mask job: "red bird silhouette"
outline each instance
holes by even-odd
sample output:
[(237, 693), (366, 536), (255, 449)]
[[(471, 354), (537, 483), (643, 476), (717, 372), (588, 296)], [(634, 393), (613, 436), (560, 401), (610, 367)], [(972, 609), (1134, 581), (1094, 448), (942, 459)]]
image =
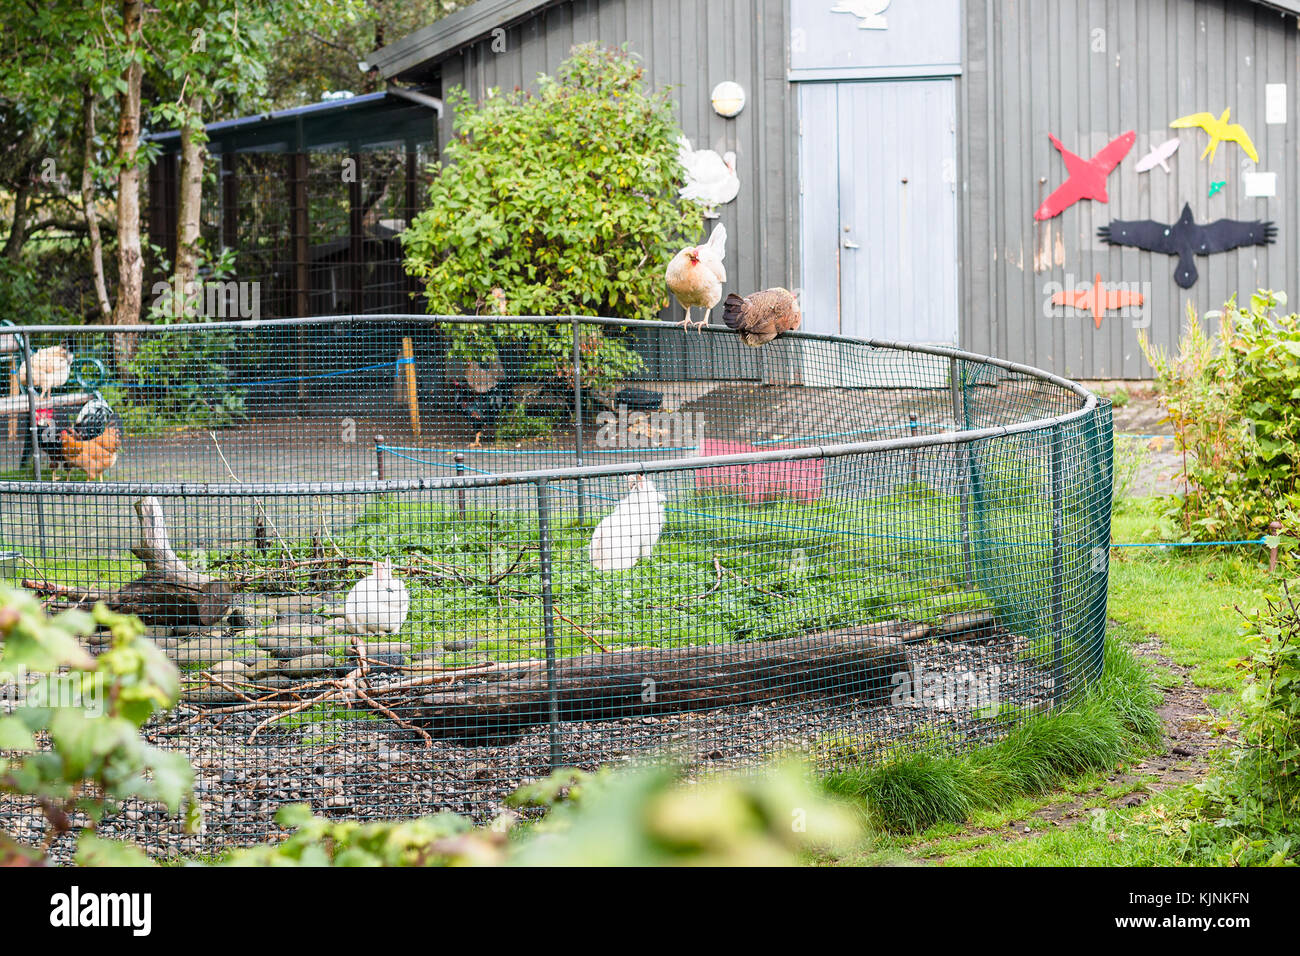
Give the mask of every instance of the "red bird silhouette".
[(1049, 133), (1049, 139), (1061, 154), (1069, 174), (1067, 180), (1044, 200), (1034, 215), (1035, 220), (1045, 220), (1056, 216), (1080, 199), (1095, 199), (1104, 203), (1109, 200), (1105, 186), (1107, 176), (1119, 164), (1135, 143), (1136, 135), (1134, 131), (1129, 131), (1116, 138), (1089, 160), (1085, 160), (1066, 149), (1056, 137)]
[(1052, 298), (1053, 305), (1068, 305), (1083, 311), (1091, 311), (1096, 328), (1100, 329), (1105, 311), (1121, 309), (1132, 305), (1141, 306), (1145, 300), (1141, 294), (1122, 290), (1109, 290), (1104, 287), (1100, 273), (1096, 273), (1095, 285), (1085, 290), (1068, 290), (1055, 293)]

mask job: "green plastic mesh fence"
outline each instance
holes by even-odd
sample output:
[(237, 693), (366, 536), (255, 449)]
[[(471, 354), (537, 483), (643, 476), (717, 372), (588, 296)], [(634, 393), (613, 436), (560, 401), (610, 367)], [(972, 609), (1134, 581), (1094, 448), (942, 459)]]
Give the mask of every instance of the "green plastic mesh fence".
[[(33, 328), (9, 337), (10, 396), (0, 400), (0, 573), (41, 594), (52, 609), (103, 602), (139, 615), (184, 675), (182, 703), (148, 728), (154, 742), (186, 751), (195, 767), (207, 826), (192, 835), (151, 807), (126, 805), (98, 830), (187, 853), (273, 838), (275, 809), (292, 801), (353, 818), (402, 818), (446, 809), (487, 819), (510, 791), (558, 766), (598, 767), (668, 754), (698, 769), (752, 765), (791, 749), (828, 769), (916, 751), (973, 747), (1067, 701), (1100, 673), (1104, 633), (1111, 488), (1110, 407), (1078, 386), (1040, 371), (952, 350), (793, 333), (752, 349), (726, 330), (584, 318), (487, 319), (387, 316), (138, 327)], [(0, 825), (22, 837), (40, 824), (33, 806), (0, 801)], [(16, 385), (15, 370), (31, 356), (32, 392)], [(22, 689), (10, 682), (0, 706), (21, 706)]]

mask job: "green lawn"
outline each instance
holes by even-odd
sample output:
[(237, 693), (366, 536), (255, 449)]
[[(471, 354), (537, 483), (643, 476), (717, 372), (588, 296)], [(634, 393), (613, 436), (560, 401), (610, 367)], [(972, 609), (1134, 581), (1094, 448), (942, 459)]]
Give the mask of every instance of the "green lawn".
[[(1109, 768), (1088, 770), (1044, 793), (1019, 795), (972, 811), (964, 822), (941, 822), (912, 834), (879, 833), (871, 849), (834, 862), (845, 865), (938, 863), (963, 866), (1157, 866), (1182, 864), (1176, 824), (1170, 822), (1181, 795), (1177, 789), (1157, 796), (1142, 806), (1116, 809), (1113, 800), (1156, 783), (1155, 778), (1139, 774), (1115, 785), (1108, 782), (1114, 771), (1135, 771), (1142, 755), (1141, 747)], [(1240, 679), (1231, 662), (1247, 653), (1235, 607), (1254, 608), (1273, 582), (1267, 573), (1267, 552), (1261, 545), (1227, 548), (1129, 548), (1112, 550), (1108, 612), (1112, 624), (1107, 637), (1120, 648), (1148, 642), (1156, 635), (1169, 659), (1189, 668), (1195, 685), (1213, 690), (1206, 701), (1226, 715)], [(1114, 517), (1113, 534), (1115, 541), (1174, 540), (1177, 535), (1159, 516), (1155, 500), (1125, 502)], [(1056, 825), (1034, 814), (1068, 806), (1075, 814)], [(1157, 686), (1180, 679), (1145, 661), (1144, 665)]]

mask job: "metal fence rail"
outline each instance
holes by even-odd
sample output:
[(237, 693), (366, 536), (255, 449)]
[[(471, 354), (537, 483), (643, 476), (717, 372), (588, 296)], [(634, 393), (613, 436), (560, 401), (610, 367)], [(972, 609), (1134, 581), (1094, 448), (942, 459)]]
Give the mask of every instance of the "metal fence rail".
[[(12, 369), (61, 344), (72, 354), (70, 377), (44, 394), (15, 386), (0, 418), (0, 570), (60, 607), (103, 601), (141, 615), (186, 679), (181, 707), (149, 728), (154, 741), (187, 751), (197, 770), (208, 826), (193, 836), (144, 807), (126, 806), (99, 830), (186, 852), (269, 838), (278, 805), (298, 801), (351, 817), (402, 817), (447, 809), (487, 818), (511, 790), (561, 764), (592, 767), (669, 753), (701, 769), (750, 764), (791, 748), (830, 768), (929, 748), (971, 748), (1069, 700), (1100, 672), (1104, 632), (1111, 487), (1110, 407), (1078, 386), (1047, 373), (950, 349), (791, 334), (753, 350), (728, 332), (576, 316), (515, 318), (369, 316), (251, 323), (18, 329)], [(36, 810), (11, 800), (0, 805), (6, 829), (36, 826)], [(96, 423), (76, 418), (96, 398), (112, 410)], [(167, 577), (181, 565), (186, 588)]]

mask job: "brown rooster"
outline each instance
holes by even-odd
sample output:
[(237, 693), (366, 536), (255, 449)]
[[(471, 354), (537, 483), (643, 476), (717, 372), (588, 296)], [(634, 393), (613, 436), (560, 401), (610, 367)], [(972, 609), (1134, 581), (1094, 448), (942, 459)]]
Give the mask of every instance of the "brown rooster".
[(691, 328), (690, 310), (694, 307), (704, 308), (707, 316), (696, 326), (701, 330), (708, 322), (708, 314), (721, 298), (722, 286), (727, 279), (723, 263), (727, 234), (724, 226), (718, 223), (713, 230), (708, 241), (703, 244), (686, 248), (677, 253), (668, 265), (665, 275), (668, 288), (685, 312), (685, 317), (681, 325), (685, 328)]
[(727, 327), (737, 332), (744, 343), (755, 348), (772, 340), (780, 334), (798, 328), (802, 317), (798, 301), (794, 294), (783, 288), (778, 287), (756, 292), (743, 297), (734, 293), (728, 295), (724, 305), (723, 318)]
[(64, 463), (83, 470), (89, 479), (102, 481), (104, 473), (116, 464), (121, 445), (123, 428), (120, 417), (101, 398), (94, 398), (84, 406), (71, 429), (60, 430), (61, 451)]

